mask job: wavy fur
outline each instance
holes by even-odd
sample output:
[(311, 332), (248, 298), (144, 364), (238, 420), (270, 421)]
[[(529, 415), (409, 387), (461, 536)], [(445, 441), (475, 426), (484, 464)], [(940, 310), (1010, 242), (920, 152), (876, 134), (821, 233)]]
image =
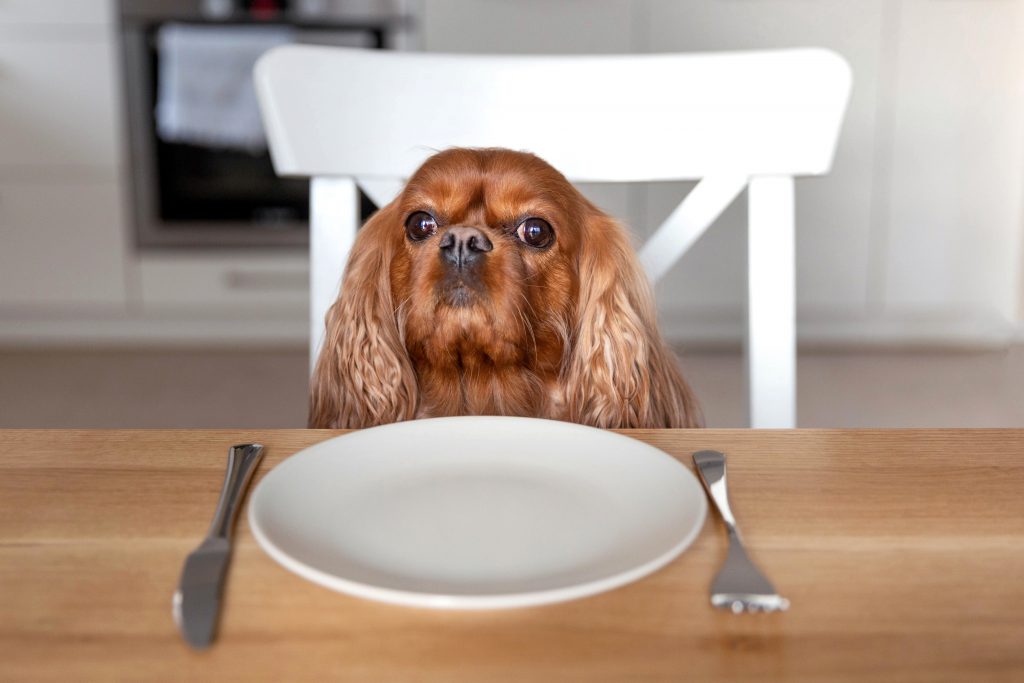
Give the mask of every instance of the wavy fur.
[[(623, 228), (582, 196), (562, 175), (534, 155), (499, 149), (451, 149), (433, 156), (415, 173), (400, 196), (376, 214), (359, 233), (347, 266), (341, 295), (326, 317), (327, 336), (311, 382), (310, 427), (356, 428), (421, 417), (464, 414), (522, 415), (567, 420), (604, 428), (701, 426), (700, 409), (657, 329), (653, 294)], [(473, 271), (454, 271), (439, 255), (440, 238), (448, 228), (460, 226), (476, 227), (494, 247)], [(515, 238), (515, 228), (526, 217), (541, 217), (553, 227), (556, 241), (549, 248), (536, 249)], [(406, 239), (405, 219), (420, 210), (437, 217), (438, 232), (425, 240)], [(452, 282), (466, 288), (468, 302), (452, 303)]]

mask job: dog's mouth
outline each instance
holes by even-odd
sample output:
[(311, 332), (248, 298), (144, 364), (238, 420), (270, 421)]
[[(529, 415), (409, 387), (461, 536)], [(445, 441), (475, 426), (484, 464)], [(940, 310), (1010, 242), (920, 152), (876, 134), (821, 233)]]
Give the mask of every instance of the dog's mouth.
[(447, 290), (444, 294), (442, 301), (449, 306), (457, 308), (470, 306), (474, 304), (477, 296), (473, 291), (464, 285), (461, 284)]
[(439, 284), (437, 293), (439, 302), (444, 305), (455, 308), (463, 308), (472, 306), (480, 303), (483, 297), (480, 283), (461, 277), (449, 277)]

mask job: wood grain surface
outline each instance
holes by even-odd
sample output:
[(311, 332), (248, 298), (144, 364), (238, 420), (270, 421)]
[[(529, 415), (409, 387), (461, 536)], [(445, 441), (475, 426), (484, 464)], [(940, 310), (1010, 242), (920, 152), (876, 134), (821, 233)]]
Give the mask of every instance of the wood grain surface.
[(623, 432), (666, 450), (688, 465), (692, 451), (711, 447), (728, 453), (733, 504), (753, 556), (793, 604), (787, 613), (737, 616), (710, 608), (707, 588), (727, 549), (723, 528), (712, 514), (694, 545), (666, 568), (625, 588), (569, 603), (507, 611), (440, 612), (379, 604), (328, 591), (284, 570), (259, 549), (241, 515), (218, 640), (208, 652), (191, 652), (178, 637), (169, 604), (185, 556), (206, 532), (218, 495), (229, 444), (257, 440), (269, 448), (257, 478), (301, 448), (339, 433), (324, 431), (28, 431), (0, 431), (0, 680), (105, 681), (111, 680), (608, 681), (666, 680), (1024, 681), (1024, 430), (832, 431), (669, 430)]

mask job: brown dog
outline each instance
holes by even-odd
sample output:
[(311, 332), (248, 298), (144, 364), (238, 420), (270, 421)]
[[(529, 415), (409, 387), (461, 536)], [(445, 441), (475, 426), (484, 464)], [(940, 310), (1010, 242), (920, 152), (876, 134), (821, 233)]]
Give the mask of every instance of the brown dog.
[(657, 329), (651, 288), (621, 226), (582, 196), (560, 173), (535, 155), (500, 149), (450, 149), (427, 159), (396, 199), (376, 213), (358, 233), (346, 270), (340, 296), (327, 315), (325, 341), (312, 380), (309, 426), (321, 428), (358, 428), (414, 418), (470, 414), (519, 415), (565, 420), (604, 428), (700, 426), (700, 414), (692, 394)]

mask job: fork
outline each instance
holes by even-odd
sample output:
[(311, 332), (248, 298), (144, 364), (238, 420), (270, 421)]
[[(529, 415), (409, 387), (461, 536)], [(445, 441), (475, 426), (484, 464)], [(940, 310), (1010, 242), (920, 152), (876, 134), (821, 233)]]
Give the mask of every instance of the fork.
[(726, 561), (711, 585), (711, 602), (714, 607), (728, 609), (734, 613), (783, 611), (789, 607), (789, 601), (777, 593), (773, 585), (753, 563), (746, 552), (729, 503), (726, 478), (726, 462), (724, 454), (710, 449), (693, 453), (693, 460), (701, 480), (724, 522), (728, 531), (729, 545)]

